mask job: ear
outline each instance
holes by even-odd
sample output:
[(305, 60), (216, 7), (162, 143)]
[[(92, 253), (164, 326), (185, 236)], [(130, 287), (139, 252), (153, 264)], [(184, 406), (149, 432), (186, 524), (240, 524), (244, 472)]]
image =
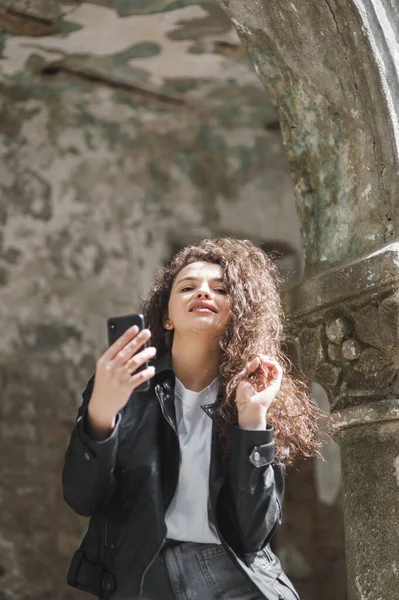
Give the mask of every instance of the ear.
[(164, 321), (164, 327), (167, 331), (171, 331), (173, 329), (173, 325), (169, 319), (170, 318), (166, 318)]

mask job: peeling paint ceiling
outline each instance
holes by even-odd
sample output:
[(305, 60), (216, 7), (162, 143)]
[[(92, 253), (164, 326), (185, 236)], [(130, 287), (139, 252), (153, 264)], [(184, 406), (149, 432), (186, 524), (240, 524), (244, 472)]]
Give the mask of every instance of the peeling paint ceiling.
[[(236, 84), (238, 88), (249, 87), (264, 91), (229, 20), (216, 2), (165, 1), (137, 0), (132, 2), (123, 0), (82, 2), (69, 4), (47, 0), (0, 0), (1, 49), (0, 76), (7, 80), (23, 72), (34, 71), (47, 74), (63, 71), (103, 80), (109, 79), (111, 83), (141, 88), (145, 92), (168, 95), (174, 101), (203, 98), (213, 91), (225, 85)], [(276, 120), (272, 108), (270, 121)]]

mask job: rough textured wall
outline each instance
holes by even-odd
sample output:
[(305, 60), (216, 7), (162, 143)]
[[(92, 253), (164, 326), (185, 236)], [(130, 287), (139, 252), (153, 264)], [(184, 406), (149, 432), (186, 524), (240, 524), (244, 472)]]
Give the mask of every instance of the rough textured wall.
[(84, 3), (75, 8), (43, 4), (32, 18), (13, 12), (0, 12), (0, 22), (3, 26), (1, 71), (0, 170), (1, 205), (0, 306), (2, 329), (0, 344), (1, 401), (0, 598), (6, 600), (51, 600), (81, 597), (65, 585), (66, 567), (86, 523), (62, 504), (60, 474), (65, 449), (82, 390), (105, 343), (105, 318), (134, 309), (156, 270), (177, 246), (203, 234), (226, 232), (250, 236), (259, 241), (271, 238), (287, 240), (298, 250), (299, 240), (289, 175), (275, 116), (226, 16), (212, 3), (182, 5), (176, 10), (166, 2), (162, 14), (148, 3), (114, 3), (113, 7)]
[[(65, 600), (84, 597), (65, 586), (67, 564), (86, 524), (61, 502), (60, 478), (63, 456), (83, 387), (105, 342), (105, 318), (135, 309), (154, 272), (180, 245), (210, 233), (227, 233), (250, 237), (258, 243), (276, 241), (298, 253), (300, 249), (299, 232), (286, 156), (282, 147), (276, 116), (227, 18), (214, 2), (164, 2), (160, 13), (159, 2), (122, 1), (81, 3), (74, 7), (48, 0), (0, 2), (1, 49), (0, 78), (0, 225), (0, 311), (2, 331), (0, 342), (1, 409), (0, 516), (0, 600)], [(292, 480), (287, 502), (286, 533), (282, 535), (281, 555), (292, 575), (311, 580), (306, 590), (316, 586), (314, 562), (308, 570), (305, 565), (315, 558), (297, 540), (311, 540), (316, 527), (306, 495), (311, 493), (316, 509), (331, 481), (331, 476), (317, 488), (311, 464), (302, 478)], [(283, 267), (289, 272), (301, 267), (288, 257)], [(307, 524), (298, 530), (298, 510)], [(303, 501), (298, 509), (298, 486), (302, 486)]]

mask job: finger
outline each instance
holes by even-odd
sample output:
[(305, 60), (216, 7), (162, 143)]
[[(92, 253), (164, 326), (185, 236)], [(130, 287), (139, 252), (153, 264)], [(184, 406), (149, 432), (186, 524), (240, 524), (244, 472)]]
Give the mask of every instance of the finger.
[(137, 336), (139, 332), (139, 328), (135, 325), (125, 331), (103, 354), (104, 362), (107, 362), (113, 360), (120, 350), (133, 339)]
[(150, 339), (151, 333), (148, 329), (144, 329), (137, 334), (135, 338), (128, 343), (124, 345), (115, 356), (113, 360), (114, 364), (118, 366), (127, 362), (132, 356), (136, 354), (141, 347)]
[(282, 376), (282, 368), (278, 362), (276, 360), (269, 357), (265, 355), (260, 354), (259, 357), (261, 361), (262, 365), (266, 366), (268, 370), (269, 374), (273, 379), (277, 379)]
[(155, 368), (152, 366), (150, 366), (142, 371), (131, 376), (131, 382), (130, 380), (132, 390), (136, 389), (138, 387), (143, 383), (151, 379), (155, 374)]
[(258, 356), (262, 363), (267, 364), (273, 365), (280, 366), (278, 362), (275, 358), (270, 357), (270, 356), (259, 353)]
[(246, 371), (247, 369), (247, 374), (250, 374), (254, 372), (259, 367), (260, 363), (260, 359), (257, 355), (251, 362), (247, 364)]
[(128, 372), (133, 373), (143, 364), (147, 361), (155, 357), (156, 353), (156, 347), (149, 347), (139, 352), (125, 362), (123, 366)]
[(258, 356), (261, 361), (263, 364), (272, 365), (278, 365), (278, 364), (277, 360), (267, 355), (266, 355), (259, 353)]

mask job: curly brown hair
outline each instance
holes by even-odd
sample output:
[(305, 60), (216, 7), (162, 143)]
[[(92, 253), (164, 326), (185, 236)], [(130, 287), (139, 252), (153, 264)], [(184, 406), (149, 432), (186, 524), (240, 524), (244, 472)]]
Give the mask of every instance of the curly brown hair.
[(178, 273), (187, 265), (199, 261), (214, 263), (221, 266), (226, 290), (231, 298), (231, 314), (223, 335), (220, 340), (221, 358), (219, 368), (222, 384), (219, 392), (220, 408), (225, 417), (222, 432), (223, 439), (228, 440), (230, 427), (237, 422), (237, 410), (235, 402), (235, 392), (240, 381), (248, 377), (246, 366), (257, 354), (261, 353), (277, 360), (283, 368), (283, 378), (280, 391), (268, 410), (267, 421), (275, 430), (276, 456), (290, 465), (297, 455), (308, 457), (317, 455), (319, 444), (317, 435), (318, 423), (321, 413), (309, 395), (303, 382), (290, 374), (291, 364), (282, 351), (283, 315), (279, 292), (280, 281), (276, 265), (268, 255), (250, 241), (227, 237), (206, 239), (196, 244), (184, 248), (175, 255), (170, 264), (159, 272), (142, 305), (146, 323), (152, 334), (152, 342), (159, 354), (171, 347), (173, 332), (165, 331), (164, 322), (168, 315), (168, 304), (173, 283)]

